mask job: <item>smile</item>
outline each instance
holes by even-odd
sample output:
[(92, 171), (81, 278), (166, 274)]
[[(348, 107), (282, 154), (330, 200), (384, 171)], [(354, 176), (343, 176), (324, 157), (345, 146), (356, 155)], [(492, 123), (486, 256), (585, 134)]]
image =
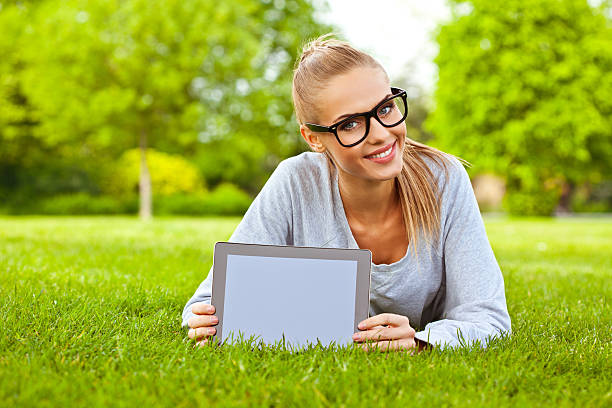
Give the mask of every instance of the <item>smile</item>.
[(364, 158), (371, 159), (379, 159), (384, 158), (388, 156), (393, 152), (396, 142), (394, 142), (386, 151), (373, 155), (364, 156), (366, 157)]

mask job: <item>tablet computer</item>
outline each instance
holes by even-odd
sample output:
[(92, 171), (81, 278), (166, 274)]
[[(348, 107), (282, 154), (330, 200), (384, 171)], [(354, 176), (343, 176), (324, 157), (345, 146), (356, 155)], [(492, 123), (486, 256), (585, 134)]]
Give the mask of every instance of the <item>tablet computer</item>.
[(352, 334), (357, 331), (357, 324), (368, 317), (371, 259), (371, 251), (363, 249), (322, 248), (218, 242), (214, 246), (212, 296), (211, 302), (215, 307), (219, 321), (213, 340), (221, 343), (252, 339), (269, 345), (281, 341), (293, 348), (320, 343), (324, 346), (335, 344), (340, 346), (352, 343)]

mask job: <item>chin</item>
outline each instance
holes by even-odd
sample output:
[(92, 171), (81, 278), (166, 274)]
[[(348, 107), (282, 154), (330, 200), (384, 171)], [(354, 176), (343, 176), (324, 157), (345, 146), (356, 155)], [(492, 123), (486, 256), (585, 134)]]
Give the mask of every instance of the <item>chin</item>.
[(403, 164), (401, 161), (397, 164), (393, 163), (393, 165), (388, 168), (376, 173), (373, 178), (379, 181), (384, 181), (393, 179), (397, 177), (401, 174)]
[(395, 173), (392, 178), (399, 177), (401, 173), (402, 167), (401, 165), (398, 170)]

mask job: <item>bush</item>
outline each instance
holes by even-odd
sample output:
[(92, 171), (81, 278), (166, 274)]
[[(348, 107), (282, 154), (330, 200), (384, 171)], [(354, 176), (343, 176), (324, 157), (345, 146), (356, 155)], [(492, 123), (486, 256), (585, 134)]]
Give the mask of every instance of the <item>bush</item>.
[(201, 193), (188, 195), (184, 194), (177, 194), (169, 196), (163, 196), (155, 197), (153, 201), (153, 207), (155, 215), (201, 215), (205, 214), (206, 199), (207, 195)]
[(586, 212), (590, 213), (595, 212), (612, 212), (612, 180), (606, 180), (594, 186), (587, 184), (578, 187), (572, 197), (571, 204), (572, 211), (577, 212)]
[(182, 194), (177, 194), (170, 196), (160, 196), (155, 198), (153, 204), (154, 212), (159, 215), (243, 215), (251, 204), (252, 200), (248, 194), (232, 184), (227, 183), (223, 183), (210, 193), (204, 193), (188, 195)]
[(508, 212), (513, 215), (536, 216), (551, 216), (555, 210), (559, 200), (559, 193), (555, 190), (543, 191), (535, 191), (531, 193), (521, 192), (507, 192), (503, 201), (503, 205)]
[(86, 193), (76, 193), (56, 196), (43, 200), (40, 204), (34, 207), (32, 212), (41, 214), (52, 215), (89, 215), (98, 214), (102, 215), (115, 214), (123, 214), (134, 211), (134, 199), (121, 201), (107, 196), (92, 196)]
[(253, 200), (248, 194), (232, 184), (228, 183), (222, 183), (207, 196), (207, 208), (211, 214), (228, 215), (241, 215), (245, 213)]
[[(156, 151), (152, 149), (147, 149), (147, 162), (151, 179), (153, 194), (157, 196), (179, 194), (201, 193), (205, 191), (204, 184), (197, 167), (179, 155), (172, 155)], [(103, 183), (103, 190), (115, 196), (124, 196), (128, 194), (134, 194), (138, 192), (140, 168), (140, 149), (131, 149), (124, 153), (114, 166), (113, 170), (108, 174)]]
[[(122, 199), (109, 196), (96, 196), (85, 193), (73, 193), (53, 196), (39, 201), (28, 200), (20, 205), (12, 205), (0, 206), (0, 213), (13, 214), (73, 215), (100, 215), (123, 214), (137, 214), (139, 207), (138, 196), (130, 195)], [(223, 183), (210, 193), (184, 194), (176, 194), (168, 196), (156, 196), (153, 200), (154, 213), (160, 215), (243, 215), (251, 204), (252, 200), (248, 194), (232, 184)]]

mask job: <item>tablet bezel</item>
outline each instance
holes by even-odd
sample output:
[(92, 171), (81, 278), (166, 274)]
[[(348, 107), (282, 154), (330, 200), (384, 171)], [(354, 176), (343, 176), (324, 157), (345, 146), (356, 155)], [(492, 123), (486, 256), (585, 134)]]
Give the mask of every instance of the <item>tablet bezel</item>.
[(269, 257), (341, 260), (350, 260), (357, 261), (357, 269), (355, 299), (354, 332), (358, 331), (357, 324), (369, 316), (371, 263), (372, 255), (371, 251), (367, 249), (328, 248), (242, 243), (220, 241), (215, 243), (213, 258), (213, 271), (211, 304), (215, 307), (215, 314), (219, 321), (216, 326), (216, 333), (211, 339), (219, 344), (223, 336), (223, 323), (227, 262), (228, 255), (262, 256)]

